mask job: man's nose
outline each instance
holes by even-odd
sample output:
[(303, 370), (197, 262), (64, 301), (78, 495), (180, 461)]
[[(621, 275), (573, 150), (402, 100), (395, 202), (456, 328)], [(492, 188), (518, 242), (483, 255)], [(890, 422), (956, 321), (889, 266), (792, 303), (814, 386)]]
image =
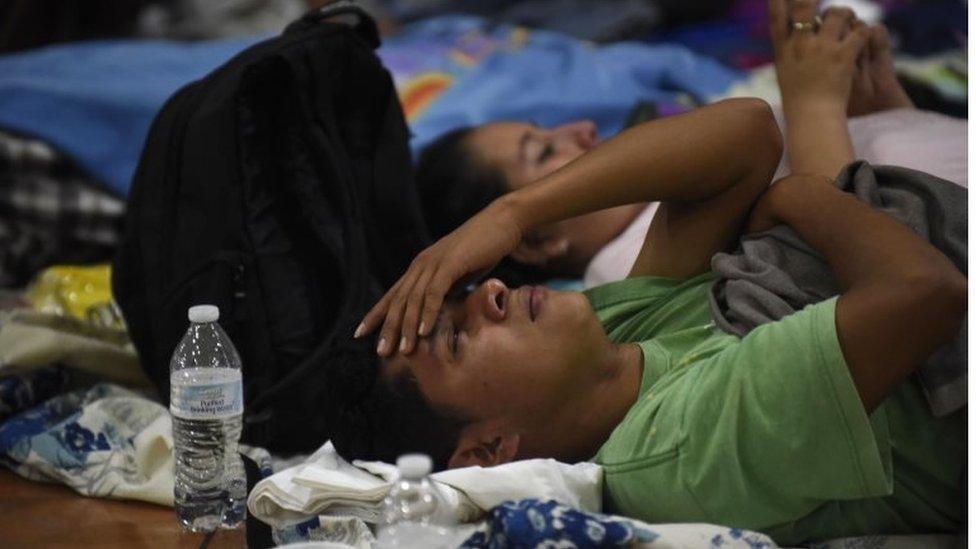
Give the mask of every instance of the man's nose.
[(473, 305), (488, 319), (496, 322), (504, 320), (506, 316), (508, 297), (510, 292), (506, 285), (499, 279), (494, 278), (484, 281), (474, 296)]

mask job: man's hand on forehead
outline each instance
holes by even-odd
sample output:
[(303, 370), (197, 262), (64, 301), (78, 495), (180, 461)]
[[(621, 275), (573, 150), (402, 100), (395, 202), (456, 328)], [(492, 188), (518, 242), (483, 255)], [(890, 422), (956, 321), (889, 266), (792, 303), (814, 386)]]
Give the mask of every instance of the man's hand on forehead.
[(443, 328), (444, 324), (443, 320), (445, 315), (445, 310), (446, 304), (441, 306), (441, 308), (437, 315), (432, 328), (428, 334), (420, 337), (420, 339), (428, 341), (431, 346), (433, 346), (434, 342)]
[(497, 200), (464, 224), (419, 254), (404, 274), (366, 315), (353, 337), (362, 337), (382, 325), (376, 351), (381, 356), (388, 356), (396, 349), (405, 354), (413, 352), (417, 338), (431, 334), (446, 297), (456, 285), (486, 272), (517, 247), (521, 240), (524, 231), (514, 206)]

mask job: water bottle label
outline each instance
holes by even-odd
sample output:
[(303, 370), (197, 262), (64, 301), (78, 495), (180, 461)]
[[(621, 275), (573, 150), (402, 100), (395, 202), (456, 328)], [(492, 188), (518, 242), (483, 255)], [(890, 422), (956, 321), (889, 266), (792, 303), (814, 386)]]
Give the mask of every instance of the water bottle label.
[(184, 419), (223, 419), (243, 414), (243, 399), (241, 382), (239, 378), (233, 381), (196, 385), (180, 386), (173, 386), (170, 407), (172, 415)]

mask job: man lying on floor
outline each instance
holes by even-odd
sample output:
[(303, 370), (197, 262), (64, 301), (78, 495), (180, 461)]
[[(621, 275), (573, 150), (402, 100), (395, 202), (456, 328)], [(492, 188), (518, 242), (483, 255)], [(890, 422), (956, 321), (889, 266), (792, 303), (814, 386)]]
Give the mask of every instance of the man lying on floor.
[[(652, 522), (711, 522), (767, 532), (783, 544), (873, 533), (955, 532), (965, 518), (965, 412), (938, 419), (930, 414), (913, 373), (936, 348), (953, 338), (966, 312), (967, 280), (945, 256), (906, 227), (839, 190), (824, 175), (794, 175), (766, 188), (781, 153), (781, 136), (767, 106), (758, 100), (733, 100), (629, 129), (530, 187), (507, 194), (419, 255), (403, 277), (366, 316), (358, 337), (383, 324), (378, 336), (380, 380), (357, 408), (359, 428), (335, 434), (333, 442), (343, 457), (392, 460), (402, 451), (425, 451), (441, 467), (488, 466), (518, 459), (544, 457), (569, 462), (592, 460), (604, 466), (607, 510)], [(615, 205), (662, 200), (629, 279), (578, 293), (527, 287), (512, 290), (490, 279), (462, 299), (441, 301), (453, 283), (487, 268), (512, 251), (528, 228)], [(761, 231), (777, 224), (787, 224), (826, 258), (843, 293), (755, 329), (742, 339), (716, 329), (707, 303), (710, 258), (745, 232)], [(834, 74), (853, 60), (866, 38), (856, 29), (825, 47), (816, 78), (829, 83), (815, 109), (825, 128), (840, 128), (849, 90), (850, 74)], [(853, 159), (845, 128), (811, 145), (811, 170), (832, 175)]]

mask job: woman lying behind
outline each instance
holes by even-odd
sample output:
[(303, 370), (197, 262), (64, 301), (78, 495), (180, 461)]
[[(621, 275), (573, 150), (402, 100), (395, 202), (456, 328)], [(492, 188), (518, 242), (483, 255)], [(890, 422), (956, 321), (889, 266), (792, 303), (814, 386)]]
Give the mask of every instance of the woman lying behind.
[[(593, 122), (579, 121), (548, 129), (521, 122), (498, 122), (448, 132), (422, 152), (418, 163), (417, 182), (428, 223), (436, 237), (444, 236), (500, 195), (524, 187), (582, 155), (598, 143)], [(808, 116), (802, 111), (819, 109), (816, 96), (817, 73), (797, 73), (808, 65), (806, 56), (788, 59), (779, 55), (776, 65), (785, 109), (784, 122), (790, 135), (788, 151), (818, 155), (816, 149), (805, 145), (804, 136), (821, 136), (823, 124), (849, 124), (864, 139), (890, 144), (892, 130), (904, 134), (923, 129), (906, 130), (901, 120), (912, 120), (935, 133), (933, 119), (943, 126), (953, 123), (942, 116), (916, 111), (896, 78), (886, 29), (880, 25), (870, 28), (868, 44), (861, 51), (853, 76), (853, 89), (846, 111)], [(558, 277), (583, 278), (587, 287), (624, 278), (632, 264), (657, 203), (625, 205), (580, 216), (529, 231), (502, 266), (498, 275), (517, 281), (535, 281)], [(900, 158), (894, 163), (917, 167), (943, 177), (958, 171), (954, 165), (965, 167), (965, 137), (958, 147), (940, 148), (940, 154), (924, 162)], [(834, 7), (823, 14), (826, 30), (836, 23), (843, 28), (862, 25), (848, 9)], [(792, 3), (800, 20), (813, 19), (814, 1)], [(877, 162), (873, 157), (891, 159), (891, 154), (862, 147), (855, 156)], [(794, 172), (805, 173), (804, 159), (790, 156)], [(805, 32), (821, 34), (817, 28)], [(823, 174), (833, 178), (837, 172)]]
[[(965, 417), (962, 413), (937, 420), (930, 415), (911, 372), (956, 332), (966, 312), (966, 279), (940, 252), (898, 223), (838, 190), (824, 176), (794, 175), (766, 190), (781, 153), (781, 137), (768, 107), (758, 100), (731, 100), (627, 130), (535, 184), (505, 195), (419, 256), (401, 280), (366, 317), (360, 336), (383, 324), (379, 337), (381, 382), (372, 402), (361, 406), (368, 428), (336, 434), (332, 441), (344, 458), (393, 459), (402, 451), (427, 451), (440, 467), (489, 466), (520, 459), (592, 460), (604, 466), (607, 510), (652, 522), (711, 522), (764, 531), (783, 544), (871, 533), (953, 532), (964, 521)], [(489, 280), (462, 299), (441, 303), (447, 289), (459, 279), (490, 266), (513, 250), (527, 230), (604, 208), (655, 200), (663, 202), (628, 279), (581, 293), (527, 287), (511, 290), (497, 280)], [(756, 329), (741, 339), (718, 330), (711, 321), (707, 299), (710, 256), (728, 247), (742, 233), (787, 223), (828, 260), (843, 294)], [(856, 29), (837, 40), (819, 45), (822, 108), (846, 106), (850, 87), (850, 66), (868, 37), (865, 29)], [(802, 25), (788, 37), (782, 2), (775, 1), (778, 49), (813, 46)], [(851, 161), (849, 141), (824, 139), (821, 157), (841, 164)]]

